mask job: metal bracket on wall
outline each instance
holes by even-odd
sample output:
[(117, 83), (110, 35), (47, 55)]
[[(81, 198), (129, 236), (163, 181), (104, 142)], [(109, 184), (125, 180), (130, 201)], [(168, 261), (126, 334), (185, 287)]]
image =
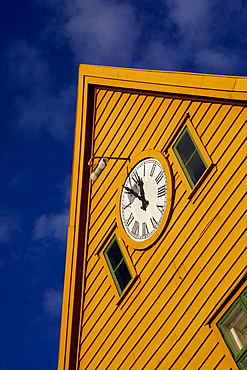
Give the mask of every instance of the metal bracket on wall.
[(108, 161), (109, 159), (122, 160), (130, 160), (130, 159), (128, 156), (127, 158), (123, 157), (113, 157), (103, 156), (105, 157), (99, 156), (94, 156), (92, 157), (91, 157), (88, 163), (88, 164), (90, 167), (94, 165), (93, 164), (94, 159), (106, 159)]
[(109, 159), (122, 160), (130, 160), (129, 158), (117, 157), (106, 157), (94, 156), (89, 160), (88, 164), (90, 167), (93, 166), (93, 162), (96, 158), (100, 159), (100, 160), (97, 165), (97, 166), (93, 172), (92, 172), (91, 176), (91, 180), (94, 181), (97, 179), (106, 166), (108, 162)]

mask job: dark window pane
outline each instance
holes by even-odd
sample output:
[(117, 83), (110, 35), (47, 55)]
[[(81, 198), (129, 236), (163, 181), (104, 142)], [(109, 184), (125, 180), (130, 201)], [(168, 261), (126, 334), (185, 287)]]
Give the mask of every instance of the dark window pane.
[(121, 294), (132, 279), (132, 276), (128, 268), (128, 266), (121, 249), (116, 239), (114, 239), (110, 245), (104, 253), (113, 278), (118, 290), (119, 294)]
[(186, 163), (191, 156), (195, 150), (195, 146), (188, 133), (189, 132), (185, 132), (178, 144), (177, 143), (176, 148), (184, 164)]
[(246, 334), (245, 329), (247, 325), (247, 316), (243, 309), (243, 307), (239, 304), (236, 305), (236, 306), (230, 313), (222, 323), (222, 328), (226, 336), (228, 337), (236, 352), (237, 353), (239, 353), (247, 343), (247, 338)]
[(200, 156), (198, 152), (195, 152), (193, 156), (187, 165), (186, 168), (194, 184), (198, 183), (197, 182), (205, 171), (206, 169), (206, 167)]
[(246, 354), (246, 358), (240, 362), (242, 366), (243, 369), (247, 369), (247, 356)]
[(126, 264), (124, 260), (123, 261), (116, 271), (115, 274), (116, 277), (118, 282), (121, 289), (122, 292), (126, 286), (127, 286), (131, 279), (131, 275)]
[(121, 251), (116, 241), (114, 241), (114, 242), (110, 248), (107, 253), (109, 260), (114, 271), (116, 268), (123, 258)]

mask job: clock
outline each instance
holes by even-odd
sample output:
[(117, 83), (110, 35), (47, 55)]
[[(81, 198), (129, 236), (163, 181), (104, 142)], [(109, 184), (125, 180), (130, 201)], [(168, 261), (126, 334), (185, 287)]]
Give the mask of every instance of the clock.
[(128, 174), (124, 179), (121, 185), (119, 200), (119, 215), (118, 219), (123, 238), (136, 249), (143, 249), (152, 244), (162, 233), (169, 217), (171, 208), (172, 196), (172, 180), (170, 168), (167, 160), (163, 154), (154, 150), (149, 150), (141, 153), (132, 161), (128, 167)]

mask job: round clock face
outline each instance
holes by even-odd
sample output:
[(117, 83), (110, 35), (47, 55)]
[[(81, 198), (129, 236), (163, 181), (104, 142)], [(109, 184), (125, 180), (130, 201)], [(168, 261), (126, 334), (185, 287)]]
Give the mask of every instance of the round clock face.
[(166, 174), (162, 165), (156, 158), (149, 157), (142, 160), (136, 164), (129, 174), (124, 184), (120, 200), (120, 213), (123, 226), (125, 231), (130, 238), (135, 241), (143, 241), (152, 237), (156, 232), (163, 219), (167, 203), (167, 181)]

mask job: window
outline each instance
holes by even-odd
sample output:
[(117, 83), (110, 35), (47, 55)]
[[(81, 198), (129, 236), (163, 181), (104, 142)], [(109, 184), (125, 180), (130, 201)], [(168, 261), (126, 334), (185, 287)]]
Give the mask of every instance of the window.
[(104, 256), (105, 258), (115, 284), (119, 295), (121, 295), (127, 286), (128, 286), (132, 279), (132, 274), (122, 251), (119, 244), (118, 243), (116, 237), (114, 237), (104, 252)]
[(217, 170), (212, 161), (205, 145), (199, 136), (198, 133), (189, 117), (189, 113), (186, 113), (186, 115), (182, 117), (180, 122), (175, 130), (171, 134), (166, 143), (164, 149), (165, 153), (168, 153), (170, 162), (174, 164), (173, 170), (178, 174), (178, 181), (182, 180), (182, 185), (187, 191), (188, 199), (192, 199), (201, 187), (202, 190), (202, 185), (206, 180), (210, 182), (210, 174), (213, 175)]
[(207, 169), (207, 165), (192, 136), (190, 132), (187, 127), (186, 127), (174, 145), (173, 150), (177, 158), (188, 181), (192, 189)]
[(242, 294), (238, 297), (225, 314), (220, 320), (217, 325), (222, 335), (224, 340), (229, 348), (237, 365), (239, 369), (243, 370), (247, 370), (247, 287)]

